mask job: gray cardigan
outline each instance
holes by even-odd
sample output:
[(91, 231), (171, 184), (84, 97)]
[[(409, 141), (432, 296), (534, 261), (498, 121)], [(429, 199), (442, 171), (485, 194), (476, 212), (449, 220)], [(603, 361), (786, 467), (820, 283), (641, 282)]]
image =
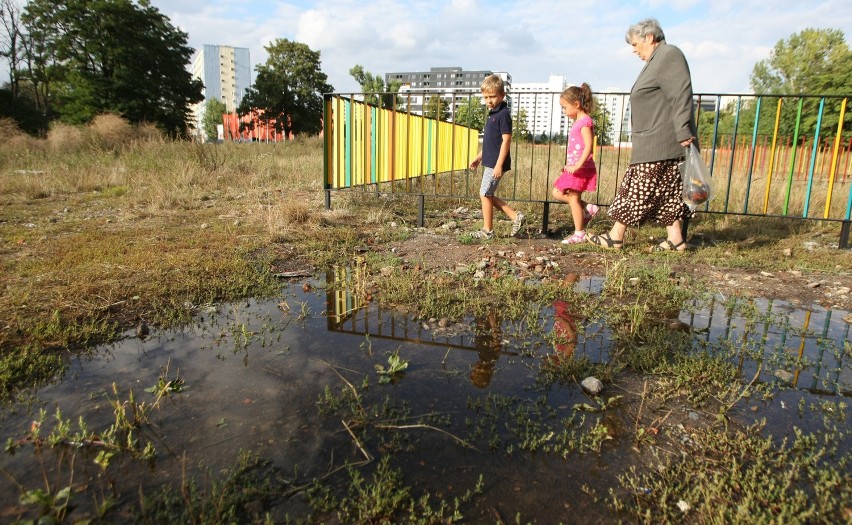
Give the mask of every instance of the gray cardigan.
[(633, 145), (630, 164), (660, 161), (682, 157), (685, 151), (680, 142), (697, 135), (693, 111), (693, 94), (689, 68), (684, 56), (680, 49), (663, 41), (659, 43), (632, 87), (630, 95), (632, 134)]

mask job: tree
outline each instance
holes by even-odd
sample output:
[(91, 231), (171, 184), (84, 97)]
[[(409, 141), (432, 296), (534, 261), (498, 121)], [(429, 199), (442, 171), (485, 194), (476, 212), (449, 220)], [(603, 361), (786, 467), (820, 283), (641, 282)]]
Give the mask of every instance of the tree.
[(433, 95), (429, 97), (423, 109), (424, 116), (442, 121), (448, 121), (450, 116), (449, 111), (449, 103), (439, 95)]
[[(827, 95), (836, 94), (847, 95), (850, 84), (852, 55), (841, 30), (808, 28), (776, 43), (769, 57), (756, 63), (751, 76), (751, 88), (758, 94), (781, 95), (781, 115), (779, 123), (779, 134), (790, 136), (795, 132), (801, 102), (802, 118), (798, 126), (800, 136), (811, 135), (815, 132), (820, 99), (816, 97), (799, 98), (799, 95)], [(779, 97), (762, 97), (759, 116), (757, 101), (747, 100), (740, 106), (739, 129), (753, 131), (755, 120), (759, 117), (757, 134), (766, 135), (773, 133)], [(826, 98), (822, 126), (836, 127), (841, 100)]]
[(525, 109), (520, 108), (513, 119), (513, 140), (525, 142), (530, 142), (532, 135), (528, 128), (528, 116)]
[[(813, 93), (816, 79), (843, 73), (839, 69), (850, 51), (844, 39), (844, 32), (838, 29), (818, 29), (808, 28), (791, 36), (786, 40), (779, 40), (768, 58), (755, 64), (750, 78), (751, 86), (755, 93), (790, 94)], [(848, 84), (840, 84), (836, 86), (848, 89)]]
[(487, 109), (478, 95), (473, 93), (466, 96), (459, 105), (455, 113), (454, 122), (458, 124), (482, 131), (484, 127), (487, 114)]
[(364, 95), (364, 101), (369, 104), (380, 105), (384, 108), (393, 108), (395, 98), (394, 94), (398, 92), (401, 85), (399, 81), (392, 81), (386, 85), (383, 79), (378, 75), (374, 75), (364, 70), (363, 66), (357, 64), (349, 70), (349, 74), (358, 82)]
[(47, 130), (48, 123), (45, 115), (39, 110), (31, 89), (32, 83), (26, 78), (23, 66), (25, 62), (29, 41), (21, 19), (21, 11), (16, 0), (0, 0), (0, 57), (6, 60), (9, 66), (9, 83), (0, 90), (0, 117), (8, 117), (14, 120), (20, 129), (33, 135), (39, 135)]
[(59, 61), (56, 50), (52, 43), (52, 33), (43, 31), (33, 24), (29, 26), (24, 25), (26, 31), (21, 38), (21, 45), (23, 52), (23, 62), (15, 75), (19, 81), (17, 96), (28, 95), (37, 109), (44, 115), (45, 119), (52, 119), (57, 116), (54, 110), (51, 95), (55, 84), (59, 82), (65, 71)]
[(218, 125), (223, 125), (223, 115), (227, 110), (226, 105), (217, 98), (212, 98), (206, 102), (204, 112), (202, 116), (202, 126), (205, 136), (208, 141), (218, 141)]
[(603, 105), (596, 102), (594, 109), (591, 116), (595, 124), (595, 132), (597, 139), (597, 144), (601, 146), (610, 145), (612, 142), (611, 137), (613, 126), (609, 113)]
[(48, 128), (48, 123), (40, 111), (34, 105), (30, 99), (21, 96), (15, 97), (9, 89), (0, 89), (0, 117), (7, 117), (12, 119), (21, 130), (31, 135), (38, 136), (46, 132)]
[(254, 85), (248, 89), (241, 103), (238, 111), (244, 115), (254, 110), (260, 110), (257, 115), (260, 121), (268, 124), (277, 130), (297, 134), (303, 133), (316, 134), (322, 129), (323, 107), (323, 94), (333, 92), (333, 87), (327, 83), (327, 75), (320, 70), (320, 52), (311, 50), (307, 45), (285, 39), (277, 39), (264, 48), (269, 55), (265, 63), (256, 67), (257, 77)]
[(167, 18), (145, 0), (138, 5), (130, 0), (29, 0), (22, 17), (33, 43), (28, 50), (30, 65), (29, 76), (42, 87), (50, 89), (43, 99), (53, 105), (53, 97), (61, 119), (71, 123), (85, 123), (100, 113), (113, 112), (119, 114), (132, 123), (151, 122), (170, 135), (184, 135), (187, 131), (191, 104), (203, 101), (201, 81), (193, 79), (186, 67), (193, 52), (186, 44), (188, 35), (172, 26)]
[(13, 99), (17, 98), (18, 94), (20, 64), (23, 60), (24, 40), (20, 9), (13, 0), (0, 0), (0, 22), (2, 22), (2, 34), (0, 34), (0, 56), (6, 59), (9, 64), (9, 90)]

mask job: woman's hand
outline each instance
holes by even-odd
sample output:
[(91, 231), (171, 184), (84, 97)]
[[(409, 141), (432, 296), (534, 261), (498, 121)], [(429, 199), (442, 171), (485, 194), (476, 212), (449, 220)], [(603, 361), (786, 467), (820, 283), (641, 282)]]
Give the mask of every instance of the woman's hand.
[(683, 147), (687, 147), (694, 141), (694, 137), (691, 137), (685, 140), (680, 143)]

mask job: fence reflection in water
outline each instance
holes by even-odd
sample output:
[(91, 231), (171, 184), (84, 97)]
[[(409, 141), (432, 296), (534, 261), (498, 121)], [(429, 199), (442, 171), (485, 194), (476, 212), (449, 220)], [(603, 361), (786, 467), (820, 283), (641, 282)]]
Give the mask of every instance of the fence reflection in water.
[[(680, 312), (678, 320), (688, 326), (694, 335), (694, 349), (728, 356), (736, 362), (743, 376), (750, 378), (760, 369), (760, 381), (777, 381), (815, 392), (852, 396), (852, 312), (814, 307), (803, 309), (786, 302), (761, 299), (747, 300), (720, 299), (713, 297), (705, 304), (697, 304)], [(490, 344), (481, 332), (482, 320), (469, 318), (444, 326), (414, 318), (410, 313), (384, 308), (368, 300), (369, 290), (365, 290), (366, 272), (364, 267), (337, 269), (327, 275), (327, 317), (329, 330), (455, 350), (483, 352), (483, 343)], [(557, 315), (553, 306), (542, 309), (539, 334), (534, 334), (529, 328), (505, 319), (501, 320), (499, 355), (519, 355), (513, 348), (532, 345), (542, 352), (551, 352), (550, 342), (540, 335), (553, 331)], [(584, 356), (595, 362), (608, 362), (615, 338), (604, 319), (586, 319), (579, 328), (573, 351), (575, 358)], [(599, 293), (602, 283), (601, 277), (580, 279), (574, 285), (576, 290), (588, 293)]]
[(700, 311), (692, 314), (682, 314), (681, 318), (697, 330), (703, 330), (706, 344), (720, 352), (727, 347), (734, 353), (743, 374), (750, 377), (757, 372), (757, 367), (762, 363), (761, 380), (787, 382), (794, 386), (818, 392), (852, 395), (852, 339), (850, 335), (851, 312), (814, 307), (802, 309), (784, 301), (757, 299), (750, 301), (721, 301), (713, 300)]

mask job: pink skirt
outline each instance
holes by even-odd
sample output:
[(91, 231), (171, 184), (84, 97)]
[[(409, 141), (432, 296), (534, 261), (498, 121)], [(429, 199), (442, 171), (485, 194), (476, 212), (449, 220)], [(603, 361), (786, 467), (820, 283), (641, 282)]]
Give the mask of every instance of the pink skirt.
[(581, 169), (573, 173), (564, 170), (559, 177), (554, 182), (554, 187), (558, 190), (564, 192), (568, 190), (572, 190), (582, 192), (596, 190), (597, 175), (596, 170), (585, 170)]

